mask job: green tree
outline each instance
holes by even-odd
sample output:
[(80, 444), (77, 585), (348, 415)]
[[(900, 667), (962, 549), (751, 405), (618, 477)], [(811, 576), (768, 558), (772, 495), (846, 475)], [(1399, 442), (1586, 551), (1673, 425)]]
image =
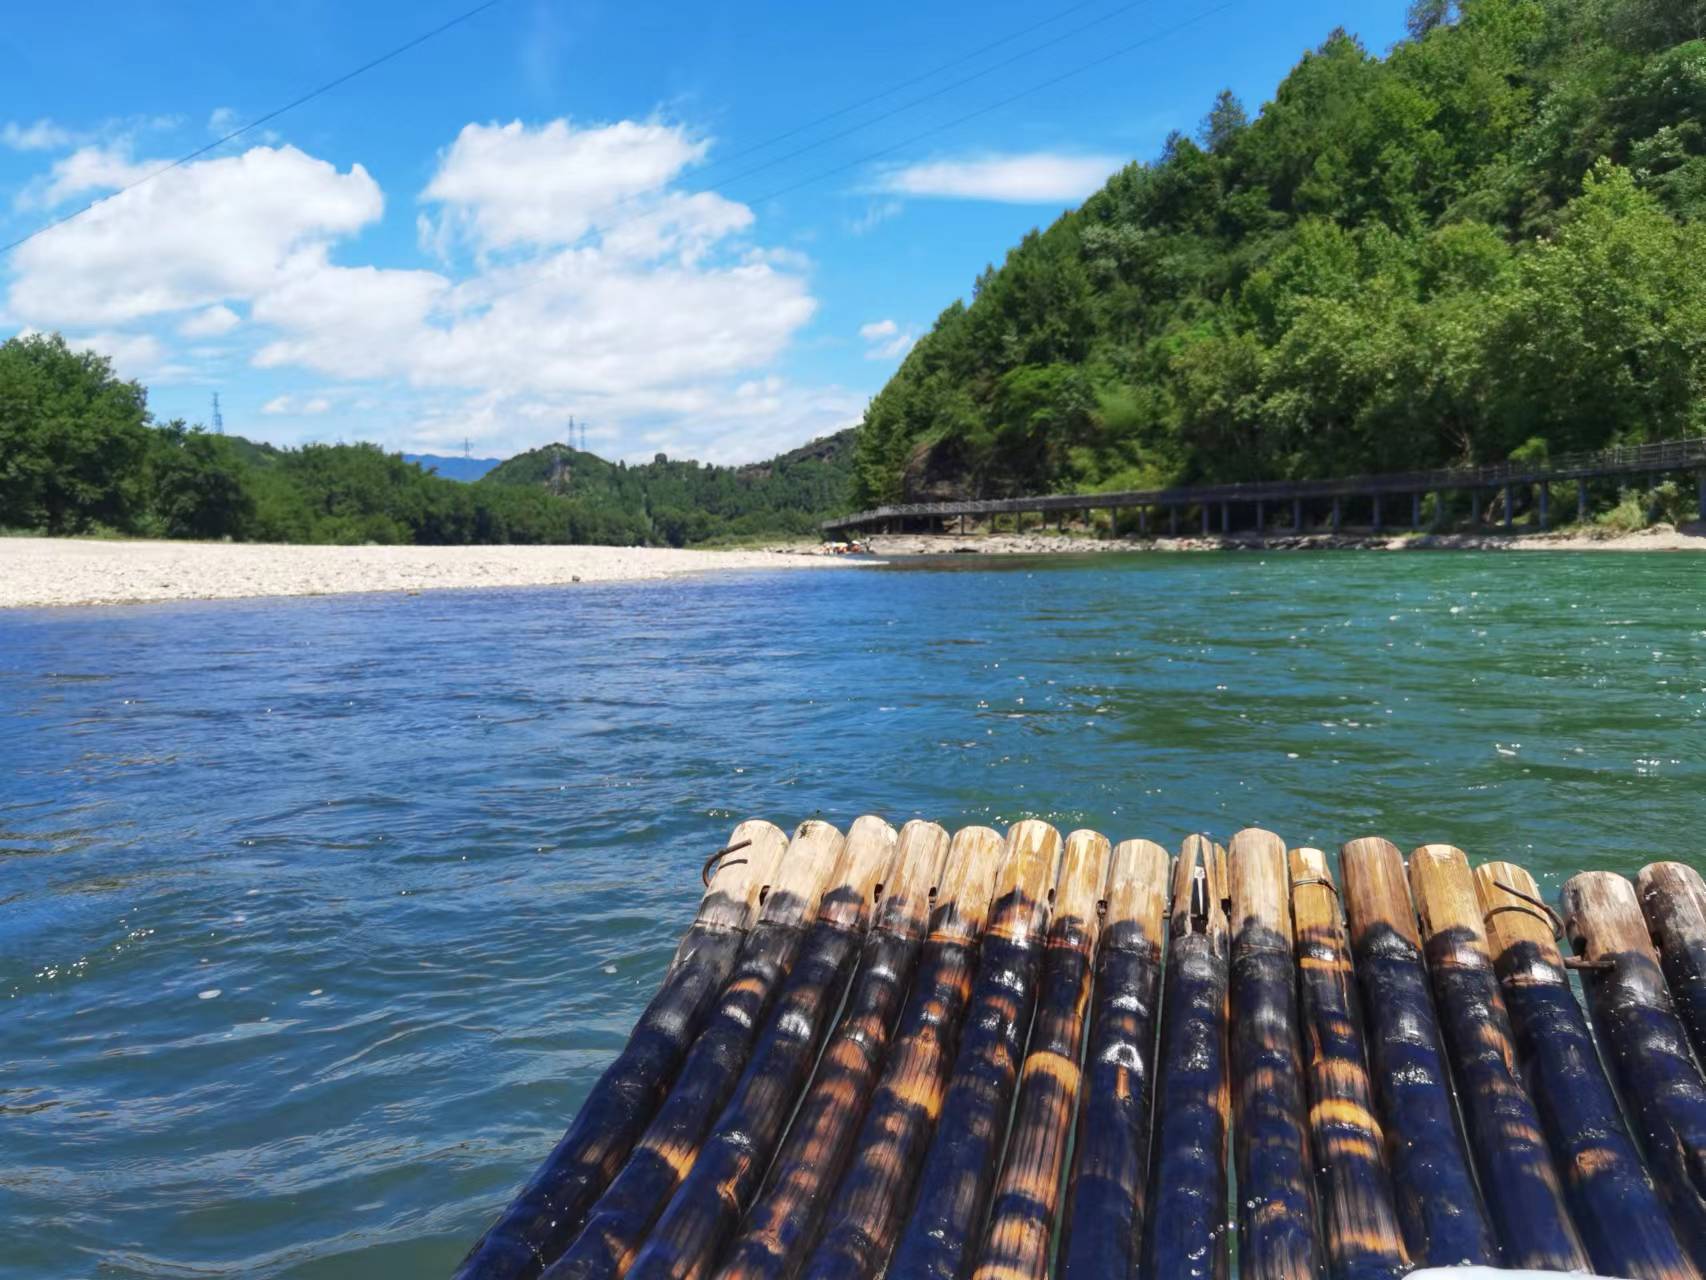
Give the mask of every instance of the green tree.
[(151, 482), (148, 506), (169, 536), (206, 539), (243, 537), (248, 533), (256, 513), (256, 501), (246, 468), (229, 438), (187, 428), (182, 421), (175, 421), (157, 430), (149, 467)]
[(83, 532), (98, 524), (126, 530), (140, 508), (142, 462), (150, 444), (145, 390), (137, 383), (118, 380), (108, 359), (92, 352), (72, 350), (60, 335), (31, 334), (0, 343), (0, 525), (41, 529), (54, 534)]

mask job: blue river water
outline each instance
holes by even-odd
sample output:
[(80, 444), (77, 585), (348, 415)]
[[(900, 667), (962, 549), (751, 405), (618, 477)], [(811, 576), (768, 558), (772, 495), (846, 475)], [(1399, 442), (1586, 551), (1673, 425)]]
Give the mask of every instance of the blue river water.
[(444, 1274), (552, 1144), (648, 997), (697, 901), (699, 863), (741, 817), (846, 822), (863, 812), (999, 825), (1027, 815), (1175, 845), (1185, 833), (1259, 824), (1327, 849), (1357, 835), (1446, 842), (1528, 864), (1549, 893), (1585, 865), (1632, 871), (1658, 855), (1695, 861), (1706, 769), (1706, 560), (1650, 554), (1242, 555), (941, 561), (886, 569), (740, 575), (653, 584), (0, 613), (0, 1276), (384, 1278)]

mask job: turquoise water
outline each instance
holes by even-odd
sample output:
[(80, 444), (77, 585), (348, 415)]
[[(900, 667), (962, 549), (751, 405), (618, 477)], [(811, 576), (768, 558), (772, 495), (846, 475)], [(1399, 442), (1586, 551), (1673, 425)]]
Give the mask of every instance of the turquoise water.
[(444, 1274), (550, 1146), (649, 994), (697, 900), (699, 863), (740, 817), (851, 819), (861, 812), (1002, 824), (1025, 815), (1163, 841), (1260, 822), (1301, 844), (1383, 833), (1407, 848), (1432, 839), (1527, 863), (1550, 891), (1586, 864), (1632, 870), (1660, 854), (1701, 862), (1696, 843), (1706, 771), (1706, 561), (1680, 556), (1246, 554), (961, 562), (889, 570), (752, 575), (669, 584), (0, 613), (0, 1275), (395, 1277)]

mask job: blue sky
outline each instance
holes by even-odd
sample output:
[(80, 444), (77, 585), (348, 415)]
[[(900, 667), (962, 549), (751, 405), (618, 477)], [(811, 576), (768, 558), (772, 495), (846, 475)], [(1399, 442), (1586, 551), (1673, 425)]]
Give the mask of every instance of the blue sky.
[[(1302, 52), (1343, 24), (1381, 52), (1402, 34), (1403, 0), (1026, 3), (666, 4), (648, 0), (508, 0), (238, 141), (124, 195), (0, 258), (0, 335), (50, 329), (111, 355), (121, 373), (147, 382), (155, 415), (204, 421), (218, 389), (228, 430), (281, 444), (367, 438), (397, 449), (502, 455), (566, 436), (569, 416), (588, 424), (588, 446), (608, 456), (750, 461), (855, 421), (919, 332), (1028, 229), (1048, 223), (1126, 161), (1153, 159), (1170, 130), (1193, 131), (1219, 88), (1231, 86), (1254, 113)], [(24, 6), (0, 31), (0, 241), (10, 241), (470, 8), (472, 0), (288, 0), (251, 4), (97, 0), (78, 7)], [(1103, 63), (962, 123), (963, 117), (1104, 58)]]

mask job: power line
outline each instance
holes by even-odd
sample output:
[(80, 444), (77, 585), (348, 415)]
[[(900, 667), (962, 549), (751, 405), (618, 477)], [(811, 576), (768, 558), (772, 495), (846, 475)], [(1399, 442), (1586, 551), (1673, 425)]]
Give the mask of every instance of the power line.
[[(692, 194), (721, 193), (727, 186), (771, 169), (934, 100), (1145, 5), (1149, 0), (1131, 0), (1041, 43), (1037, 44), (835, 133), (820, 138), (727, 177)], [(753, 153), (920, 82), (1080, 10), (1090, 6), (1087, 2), (1068, 8), (1047, 21), (1016, 32), (932, 71), (745, 149), (708, 166), (711, 173), (738, 158)], [(584, 215), (590, 229), (596, 220), (654, 194), (650, 189), (621, 196)], [(632, 224), (643, 214), (603, 229), (605, 233)]]
[[(882, 158), (1015, 103), (1150, 45), (1158, 43), (1206, 20), (1237, 7), (1243, 0), (1226, 0), (1220, 4), (1139, 40), (1129, 43), (1001, 99), (951, 119), (890, 145), (753, 199), (742, 200), (745, 204), (758, 205)], [(693, 195), (720, 194), (730, 184), (747, 175), (743, 174), (688, 194)], [(639, 215), (601, 230), (605, 236), (639, 220)]]
[(81, 216), (99, 204), (127, 193), (210, 152), (386, 63), (501, 3), (505, 0), (484, 0), (484, 2), (460, 13), (436, 27), (230, 132), (221, 137), (170, 162), (105, 196), (39, 227), (20, 238), (0, 247), (0, 254), (4, 254), (41, 235)]
[(712, 168), (719, 167), (750, 155), (879, 101), (905, 89), (924, 82), (1048, 26), (1095, 4), (1098, 0), (1082, 0), (1040, 21), (1013, 32), (925, 72), (894, 84), (883, 90), (721, 158)]

